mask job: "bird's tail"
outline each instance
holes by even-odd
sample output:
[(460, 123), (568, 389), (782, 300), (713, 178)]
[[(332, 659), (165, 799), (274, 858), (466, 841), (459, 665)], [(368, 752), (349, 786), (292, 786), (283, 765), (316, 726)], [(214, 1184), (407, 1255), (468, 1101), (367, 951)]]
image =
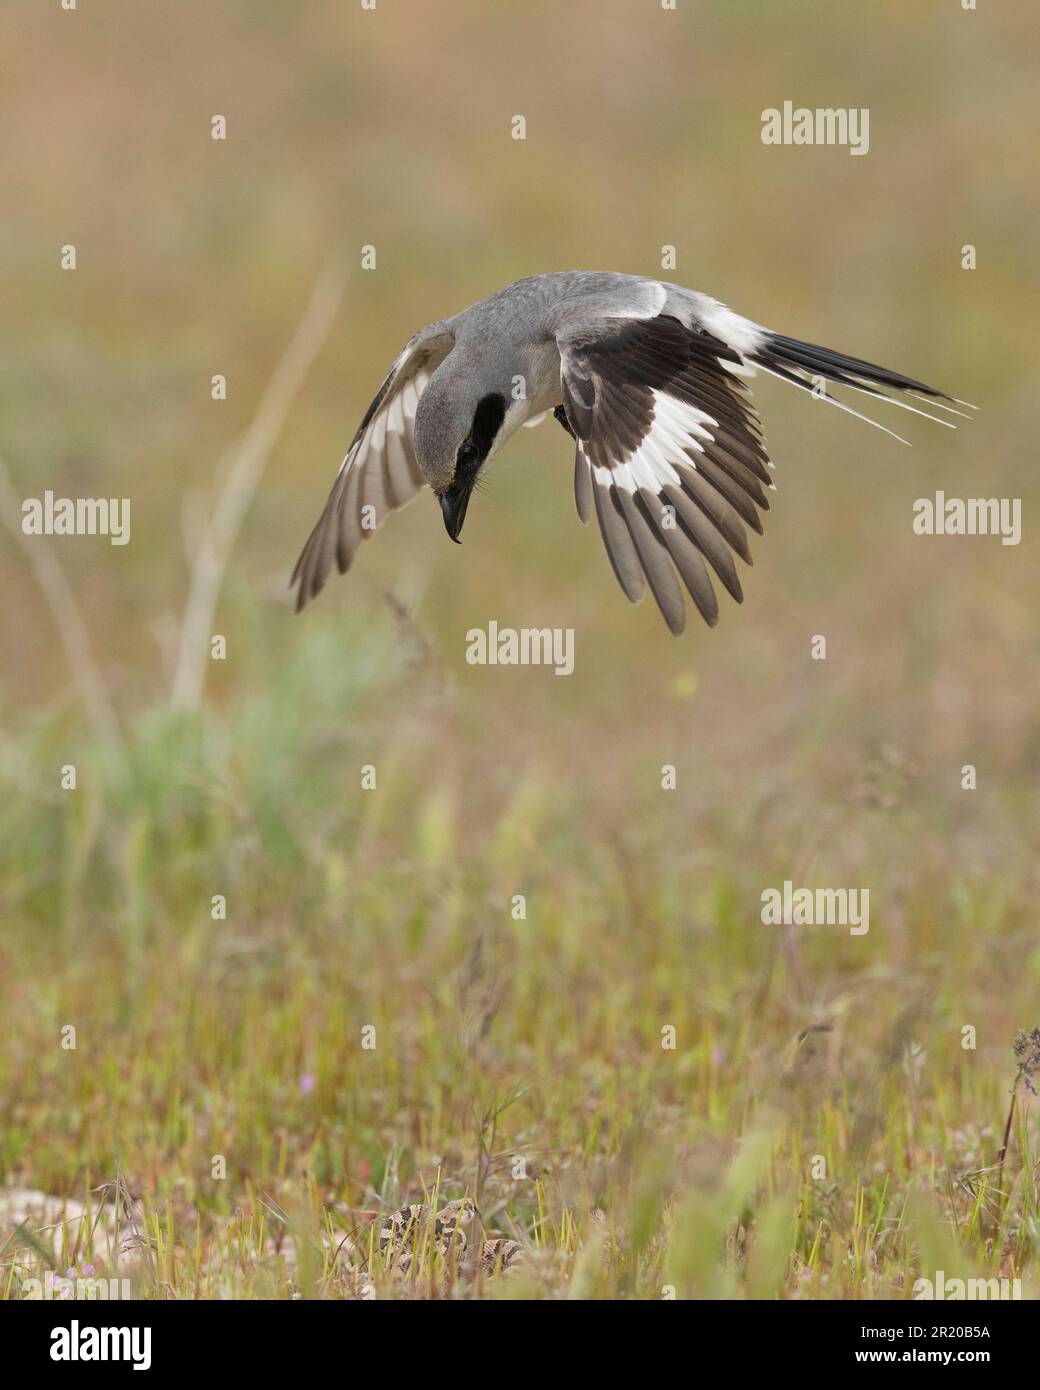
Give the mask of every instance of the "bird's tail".
[(756, 351), (745, 354), (747, 360), (755, 366), (828, 402), (889, 433), (895, 433), (878, 422), (854, 410), (827, 390), (827, 383), (834, 383), (908, 410), (954, 429), (951, 421), (912, 405), (900, 395), (907, 395), (952, 415), (970, 418), (959, 406), (975, 407), (908, 376), (835, 351), (766, 331)]

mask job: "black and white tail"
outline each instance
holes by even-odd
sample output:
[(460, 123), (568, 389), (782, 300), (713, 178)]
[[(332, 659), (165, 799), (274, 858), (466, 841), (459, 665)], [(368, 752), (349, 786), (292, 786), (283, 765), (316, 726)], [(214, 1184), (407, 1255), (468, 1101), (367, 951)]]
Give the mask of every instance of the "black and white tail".
[(908, 441), (875, 420), (858, 412), (828, 392), (824, 383), (831, 382), (850, 388), (925, 417), (950, 428), (955, 428), (952, 422), (915, 406), (894, 393), (903, 393), (950, 414), (970, 418), (959, 406), (975, 407), (912, 378), (886, 368), (815, 345), (767, 331), (754, 351), (745, 353), (746, 360), (755, 366), (814, 395), (879, 428), (904, 443)]

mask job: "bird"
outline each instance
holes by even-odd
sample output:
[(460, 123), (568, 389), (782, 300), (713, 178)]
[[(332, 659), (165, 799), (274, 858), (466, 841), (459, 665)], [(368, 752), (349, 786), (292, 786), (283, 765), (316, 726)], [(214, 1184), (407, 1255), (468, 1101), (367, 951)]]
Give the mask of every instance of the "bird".
[(359, 549), (389, 515), (428, 487), (438, 502), (448, 536), (458, 543), (476, 483), (511, 435), (552, 415), (574, 441), (574, 499), (583, 525), (595, 515), (611, 567), (626, 598), (637, 603), (649, 589), (673, 635), (685, 629), (686, 607), (680, 579), (705, 623), (715, 627), (720, 611), (710, 572), (737, 603), (744, 600), (735, 557), (752, 564), (746, 528), (762, 534), (774, 469), (747, 382), (761, 370), (908, 443), (831, 392), (833, 386), (866, 394), (953, 428), (946, 414), (970, 418), (959, 406), (975, 407), (899, 372), (771, 331), (707, 295), (661, 280), (606, 271), (559, 271), (519, 279), (459, 313), (419, 330), (394, 361), (360, 423), (325, 504), (292, 572), (297, 612), (322, 590), (333, 565), (345, 574)]

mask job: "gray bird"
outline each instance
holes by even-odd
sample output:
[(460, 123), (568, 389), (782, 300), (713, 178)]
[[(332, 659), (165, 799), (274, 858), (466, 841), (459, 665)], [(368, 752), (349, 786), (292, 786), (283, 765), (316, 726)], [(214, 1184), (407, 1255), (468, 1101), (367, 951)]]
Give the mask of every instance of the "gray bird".
[(670, 630), (680, 634), (686, 622), (680, 576), (706, 623), (715, 625), (719, 609), (705, 561), (737, 602), (744, 598), (733, 554), (752, 564), (744, 523), (761, 534), (772, 465), (744, 380), (760, 369), (885, 430), (827, 392), (825, 382), (837, 383), (951, 425), (888, 393), (901, 392), (958, 416), (957, 399), (899, 373), (767, 330), (705, 295), (662, 281), (608, 272), (557, 272), (519, 280), (462, 312), (418, 331), (394, 363), (360, 424), (324, 509), (293, 571), (298, 610), (322, 589), (334, 561), (346, 573), (362, 540), (428, 484), (439, 502), (449, 537), (458, 542), (475, 481), (520, 425), (536, 425), (550, 410), (576, 443), (574, 484), (578, 515), (585, 524), (595, 512), (611, 566), (626, 597), (637, 603), (648, 584)]

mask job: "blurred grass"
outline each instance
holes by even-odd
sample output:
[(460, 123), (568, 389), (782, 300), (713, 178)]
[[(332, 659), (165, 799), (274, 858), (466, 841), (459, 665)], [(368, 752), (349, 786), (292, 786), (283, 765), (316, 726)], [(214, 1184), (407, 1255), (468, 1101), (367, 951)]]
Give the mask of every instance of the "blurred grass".
[[(144, 1295), (350, 1294), (378, 1211), (433, 1190), (478, 1193), (486, 1220), (528, 1245), (527, 1272), (496, 1287), (543, 1296), (907, 1296), (916, 1275), (1018, 1272), (1035, 1291), (1035, 1116), (1023, 1108), (1000, 1195), (994, 1165), (1014, 1073), (1010, 1038), (1037, 1021), (1037, 652), (1029, 296), (1036, 194), (1011, 141), (1030, 121), (1023, 15), (880, 3), (834, 15), (806, 5), (438, 7), (139, 5), (60, 14), (20, 6), (2, 20), (18, 58), (4, 87), (10, 209), (0, 228), (11, 330), (0, 345), (0, 441), (23, 492), (132, 496), (134, 537), (123, 551), (86, 537), (59, 543), (128, 735), (125, 752), (92, 735), (74, 701), (49, 616), (14, 545), (0, 547), (5, 664), (0, 685), (0, 1011), (0, 1183), (76, 1198), (122, 1171), (141, 1197), (154, 1256), (133, 1275)], [(679, 246), (678, 278), (777, 328), (902, 367), (985, 407), (955, 436), (914, 420), (913, 452), (766, 383), (757, 388), (781, 487), (739, 609), (727, 603), (719, 629), (672, 640), (651, 610), (623, 602), (594, 536), (573, 518), (568, 441), (550, 425), (510, 444), (454, 551), (420, 499), (301, 620), (290, 618), (283, 584), (360, 412), (408, 333), (519, 275), (571, 265), (656, 273), (661, 244)], [(165, 704), (186, 568), (215, 461), (247, 421), (331, 246), (377, 245), (380, 269), (353, 276), (347, 311), (299, 399), (247, 524), (217, 617), (230, 657), (211, 666), (204, 709), (175, 717)], [(940, 487), (952, 495), (1023, 496), (1025, 542), (919, 540), (910, 534), (911, 501)], [(785, 879), (870, 887), (870, 935), (763, 928), (759, 893)], [(763, 148), (759, 112), (783, 101), (871, 106), (871, 155)], [(464, 632), (488, 622), (575, 627), (576, 674), (467, 667)], [(6, 1294), (41, 1257), (29, 1248), (0, 1256)], [(74, 277), (56, 270), (66, 240), (81, 249)], [(208, 140), (212, 113), (229, 115), (228, 144)], [(431, 1256), (420, 1291), (451, 1282)], [(528, 115), (527, 143), (507, 139), (513, 113)], [(958, 268), (966, 241), (979, 244), (979, 271)], [(208, 399), (216, 371), (229, 375), (229, 401)], [(828, 634), (828, 661), (808, 660), (815, 632)], [(979, 767), (979, 791), (959, 790), (966, 762)], [(79, 787), (60, 791), (58, 769), (71, 761)], [(678, 767), (678, 789), (660, 790), (662, 764)], [(401, 1291), (374, 1263), (380, 1296)]]
[[(74, 1196), (123, 1167), (160, 1214), (168, 1201), (181, 1257), (168, 1280), (187, 1293), (221, 1247), (229, 1217), (259, 1219), (262, 1193), (328, 1216), (336, 1239), (439, 1173), (449, 1196), (484, 1186), (483, 1207), (543, 1250), (517, 1291), (564, 1289), (573, 1271), (561, 1221), (587, 1234), (590, 1208), (603, 1207), (625, 1230), (617, 1251), (586, 1275), (586, 1293), (655, 1295), (668, 1283), (686, 1294), (895, 1294), (909, 1286), (917, 1236), (902, 1216), (908, 1190), (938, 1194), (947, 1224), (968, 1227), (975, 1198), (963, 1175), (993, 1164), (1011, 1080), (1010, 1034), (1034, 1015), (1039, 964), (1033, 919), (1035, 799), (998, 847), (980, 845), (975, 815), (953, 815), (957, 794), (882, 751), (831, 797), (850, 808), (820, 833), (819, 797), (803, 776), (787, 789), (731, 791), (724, 770), (663, 793), (644, 737), (619, 750), (602, 782), (500, 760), (463, 732), (479, 718), (479, 694), (453, 688), (435, 662), (409, 663), (361, 618), (336, 639), (313, 623), (291, 662), (225, 713), (141, 716), (126, 762), (77, 733), (78, 791), (41, 790), (37, 769), (67, 760), (69, 730), (5, 739), (3, 833), (13, 872), (5, 880), (2, 1168), (11, 1180)], [(758, 922), (760, 888), (801, 872), (808, 881), (869, 883), (872, 931), (858, 940), (837, 929), (778, 933)], [(1015, 1144), (1016, 1193), (1006, 1203), (990, 1194), (954, 1269), (1032, 1268), (1036, 1185)], [(490, 1163), (479, 1166), (484, 1117), (520, 1089), (524, 1092), (500, 1117)], [(261, 1269), (240, 1254), (229, 1289), (258, 1292)], [(289, 1276), (274, 1255), (262, 1267), (281, 1290)], [(826, 1157), (827, 1182), (806, 1179), (813, 1154)], [(197, 1216), (207, 1237), (199, 1255), (186, 1253)], [(978, 1028), (978, 1052), (960, 1050), (964, 1024)], [(226, 1155), (227, 1181), (209, 1179), (212, 1155)], [(376, 790), (359, 789), (364, 762), (377, 767)], [(211, 920), (213, 894), (227, 896), (227, 921)], [(59, 1048), (60, 1028), (76, 1025), (77, 1050)], [(661, 1050), (661, 1028), (677, 1029), (676, 1051)], [(512, 919), (514, 894), (526, 895), (526, 919)], [(361, 1049), (364, 1026), (375, 1025), (376, 1050)], [(512, 1179), (513, 1156), (525, 1158), (526, 1177)]]

